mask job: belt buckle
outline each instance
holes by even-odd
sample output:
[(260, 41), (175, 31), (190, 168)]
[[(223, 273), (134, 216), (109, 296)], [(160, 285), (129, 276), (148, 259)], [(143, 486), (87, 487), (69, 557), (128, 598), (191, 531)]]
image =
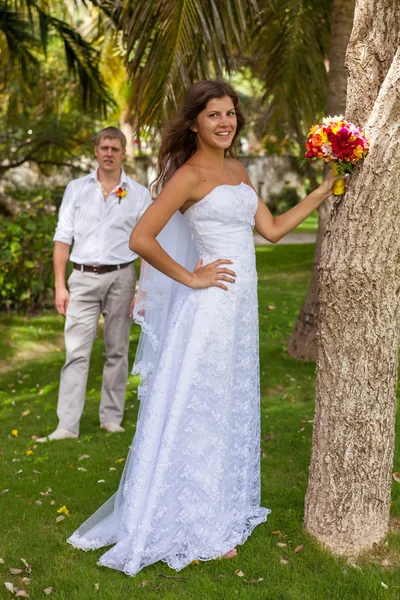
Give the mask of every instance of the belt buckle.
[(97, 275), (99, 274), (98, 269), (98, 267), (96, 266), (93, 267), (93, 272)]

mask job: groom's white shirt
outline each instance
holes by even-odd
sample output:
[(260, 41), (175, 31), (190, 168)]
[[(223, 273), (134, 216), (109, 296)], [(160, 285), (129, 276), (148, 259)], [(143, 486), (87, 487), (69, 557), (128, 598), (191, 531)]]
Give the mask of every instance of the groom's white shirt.
[[(99, 184), (97, 170), (84, 177), (71, 181), (66, 188), (60, 209), (58, 223), (53, 240), (70, 245), (74, 242), (70, 260), (75, 263), (89, 265), (111, 265), (127, 263), (136, 259), (137, 255), (129, 249), (128, 242), (132, 230), (141, 216), (151, 203), (151, 197), (148, 189), (133, 180), (122, 170), (119, 186), (109, 195), (105, 201)], [(124, 198), (119, 198), (115, 192), (118, 187), (126, 188), (127, 194)]]

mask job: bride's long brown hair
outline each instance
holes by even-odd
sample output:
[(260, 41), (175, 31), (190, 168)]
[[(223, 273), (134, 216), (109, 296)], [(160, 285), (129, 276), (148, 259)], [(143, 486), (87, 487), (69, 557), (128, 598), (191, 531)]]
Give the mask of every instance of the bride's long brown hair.
[(240, 106), (239, 97), (229, 84), (220, 80), (203, 80), (192, 85), (187, 92), (182, 105), (177, 116), (171, 123), (163, 136), (160, 146), (158, 157), (158, 175), (152, 185), (154, 190), (157, 194), (178, 168), (179, 168), (194, 154), (197, 148), (197, 135), (189, 128), (194, 124), (199, 113), (203, 110), (211, 99), (229, 96), (232, 100), (235, 109), (237, 121), (237, 128), (230, 147), (224, 153), (229, 153), (232, 157), (236, 156), (238, 138), (246, 122)]

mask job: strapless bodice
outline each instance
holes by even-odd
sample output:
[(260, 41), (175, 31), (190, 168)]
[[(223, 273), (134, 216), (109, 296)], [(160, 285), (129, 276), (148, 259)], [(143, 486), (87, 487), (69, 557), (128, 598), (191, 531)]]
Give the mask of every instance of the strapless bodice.
[(238, 185), (221, 184), (217, 186), (199, 201), (187, 209), (184, 214), (194, 235), (199, 253), (202, 258), (212, 259), (219, 258), (231, 258), (236, 260), (254, 255), (254, 247), (252, 229), (254, 222), (254, 216), (257, 209), (258, 201), (255, 191), (248, 184), (242, 183)]

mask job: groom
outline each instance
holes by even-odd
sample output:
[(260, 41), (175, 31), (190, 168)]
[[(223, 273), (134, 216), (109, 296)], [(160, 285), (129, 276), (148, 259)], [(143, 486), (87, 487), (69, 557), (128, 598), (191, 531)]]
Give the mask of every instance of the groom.
[[(142, 214), (152, 201), (148, 190), (128, 177), (122, 169), (122, 163), (126, 153), (126, 138), (120, 130), (114, 127), (107, 127), (96, 135), (94, 152), (99, 164), (97, 170), (85, 177), (71, 181), (67, 186), (60, 209), (58, 223), (54, 238), (55, 302), (58, 313), (66, 317), (65, 328), (66, 361), (61, 372), (57, 413), (59, 420), (58, 428), (47, 437), (38, 438), (38, 442), (78, 437), (80, 420), (84, 405), (90, 357), (100, 314), (104, 316), (104, 337), (106, 356), (103, 373), (100, 409), (100, 427), (110, 432), (123, 432), (124, 428), (120, 426), (123, 417), (128, 368), (128, 349), (136, 280), (134, 261), (137, 257), (128, 247), (129, 235)], [(73, 262), (73, 269), (66, 286), (65, 280), (68, 258)], [(72, 242), (74, 248), (69, 256)]]

